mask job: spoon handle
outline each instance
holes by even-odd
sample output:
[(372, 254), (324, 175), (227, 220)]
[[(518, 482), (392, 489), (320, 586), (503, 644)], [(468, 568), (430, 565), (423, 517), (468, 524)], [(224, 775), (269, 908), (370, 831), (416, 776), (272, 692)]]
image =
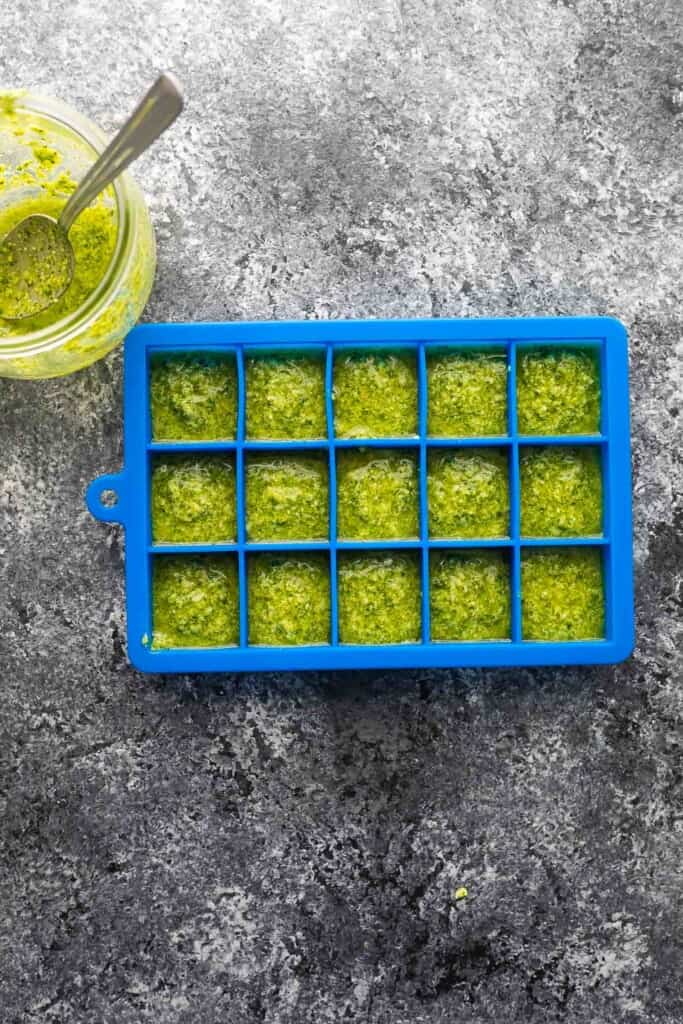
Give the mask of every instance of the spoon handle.
[(129, 118), (80, 183), (61, 212), (58, 222), (64, 231), (68, 232), (74, 220), (103, 190), (165, 131), (179, 115), (183, 107), (183, 96), (178, 82), (169, 72), (160, 75)]

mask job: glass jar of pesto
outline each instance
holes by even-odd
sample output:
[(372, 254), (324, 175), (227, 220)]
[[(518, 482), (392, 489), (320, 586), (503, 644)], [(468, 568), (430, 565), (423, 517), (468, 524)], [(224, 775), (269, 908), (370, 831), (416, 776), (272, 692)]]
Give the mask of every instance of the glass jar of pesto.
[[(110, 188), (79, 216), (69, 233), (75, 252), (75, 278), (59, 302), (37, 316), (21, 321), (0, 320), (0, 377), (43, 378), (62, 376), (91, 364), (114, 348), (137, 321), (151, 290), (157, 260), (152, 224), (142, 194), (129, 174), (124, 172)], [(0, 239), (25, 217), (38, 212), (56, 217), (81, 178), (107, 144), (105, 134), (84, 116), (57, 100), (24, 93), (0, 94)]]

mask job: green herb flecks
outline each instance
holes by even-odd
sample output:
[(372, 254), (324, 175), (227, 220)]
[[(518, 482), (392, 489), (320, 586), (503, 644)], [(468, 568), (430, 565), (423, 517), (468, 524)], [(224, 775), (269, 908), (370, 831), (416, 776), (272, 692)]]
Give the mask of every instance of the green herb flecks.
[(246, 468), (246, 493), (247, 537), (252, 541), (327, 540), (329, 531), (328, 502), (328, 468), (326, 459), (318, 455), (278, 455), (271, 452), (249, 457)]
[(298, 356), (277, 356), (264, 354), (246, 360), (246, 418), (247, 436), (252, 439), (323, 439), (327, 433), (325, 395), (325, 371), (323, 359)]
[(198, 457), (191, 455), (159, 457), (154, 464), (152, 476), (152, 530), (154, 543), (200, 543), (231, 542), (236, 539), (235, 483), (233, 459), (210, 455)]
[(491, 436), (507, 434), (507, 370), (505, 352), (439, 352), (428, 357), (428, 433), (433, 436), (448, 437)]
[(521, 505), (521, 533), (528, 537), (580, 536), (599, 535), (602, 529), (602, 486), (600, 458), (595, 448), (547, 446), (538, 448), (528, 448), (522, 451), (520, 459)]
[(525, 552), (522, 558), (522, 625), (523, 639), (531, 641), (571, 641), (603, 638), (604, 633), (604, 601), (601, 551), (590, 548), (548, 548)]
[(508, 558), (500, 551), (479, 550), (475, 552), (433, 552), (430, 563), (431, 614), (431, 638), (435, 641), (468, 641), (501, 640), (510, 639), (510, 579)]
[(330, 643), (330, 583), (327, 557), (313, 553), (302, 556), (269, 554), (263, 553), (250, 558), (248, 572), (249, 614), (249, 643), (255, 645), (301, 645)]
[(154, 563), (153, 596), (153, 649), (160, 649), (236, 645), (239, 641), (238, 577), (236, 561), (233, 556), (157, 556)]
[(415, 455), (402, 449), (373, 449), (359, 450), (339, 450), (337, 454), (337, 527), (338, 537), (345, 540), (406, 539), (417, 537), (419, 532), (418, 514), (419, 504), (417, 463)]
[(341, 643), (358, 644), (419, 643), (421, 631), (421, 590), (419, 560), (411, 553), (390, 552), (370, 555), (347, 554), (340, 556), (338, 568), (339, 586), (339, 638)]
[(337, 355), (334, 367), (334, 414), (336, 435), (341, 438), (371, 438), (413, 436), (417, 433), (418, 420), (417, 379), (416, 359), (413, 354), (370, 352), (349, 352)]
[(207, 355), (200, 357), (183, 356), (159, 358), (152, 366), (151, 387), (152, 436), (157, 441), (183, 440), (188, 441), (233, 439), (236, 434), (237, 408), (237, 380), (234, 360)]
[(60, 163), (61, 157), (56, 150), (42, 142), (35, 140), (29, 143), (29, 144), (35, 158), (45, 169), (50, 169)]
[(504, 452), (490, 448), (434, 450), (430, 453), (428, 465), (429, 536), (441, 538), (477, 538), (504, 537), (509, 534), (509, 512), (508, 459)]
[(593, 434), (600, 431), (600, 383), (598, 362), (594, 353), (586, 350), (546, 350), (523, 350), (518, 354), (517, 373), (517, 412), (519, 433), (529, 435)]

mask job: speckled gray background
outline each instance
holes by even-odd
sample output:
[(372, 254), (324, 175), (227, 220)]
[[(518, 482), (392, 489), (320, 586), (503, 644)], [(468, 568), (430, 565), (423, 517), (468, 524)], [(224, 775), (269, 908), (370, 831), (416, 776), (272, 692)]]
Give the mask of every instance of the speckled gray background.
[[(623, 667), (573, 671), (441, 672), (293, 677), (144, 678), (127, 667), (124, 644), (123, 535), (91, 520), (83, 507), (83, 488), (95, 474), (118, 467), (121, 454), (121, 360), (118, 354), (69, 380), (43, 383), (0, 382), (0, 849), (0, 1018), (3, 1024), (337, 1024), (483, 1024), (503, 1021), (680, 1024), (682, 931), (681, 376), (683, 9), (679, 0), (253, 0), (135, 3), (128, 0), (5, 0), (1, 3), (0, 82), (58, 94), (113, 129), (158, 68), (171, 66), (185, 82), (190, 103), (181, 123), (138, 167), (158, 231), (161, 261), (148, 319), (603, 313), (621, 316), (631, 332), (638, 628), (637, 654)], [(455, 906), (450, 895), (461, 884), (471, 895)]]

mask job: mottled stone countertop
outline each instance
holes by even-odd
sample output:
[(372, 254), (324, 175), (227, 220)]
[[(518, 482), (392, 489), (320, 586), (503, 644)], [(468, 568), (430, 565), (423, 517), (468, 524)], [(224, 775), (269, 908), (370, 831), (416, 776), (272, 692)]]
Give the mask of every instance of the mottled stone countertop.
[(146, 320), (607, 313), (622, 318), (631, 335), (638, 649), (617, 668), (498, 672), (452, 671), (193, 678), (143, 677), (128, 667), (124, 646), (123, 533), (93, 521), (82, 504), (85, 483), (121, 460), (121, 353), (61, 382), (0, 382), (0, 1019), (3, 1024), (476, 1024), (523, 1021), (585, 1024), (679, 1024), (683, 1017), (682, 633), (683, 515), (681, 508), (683, 16), (680, 0), (230, 0), (133, 2), (15, 0), (1, 11), (0, 82), (59, 95), (113, 130), (157, 69), (174, 68), (190, 98), (183, 119), (137, 167), (156, 225), (161, 259)]

